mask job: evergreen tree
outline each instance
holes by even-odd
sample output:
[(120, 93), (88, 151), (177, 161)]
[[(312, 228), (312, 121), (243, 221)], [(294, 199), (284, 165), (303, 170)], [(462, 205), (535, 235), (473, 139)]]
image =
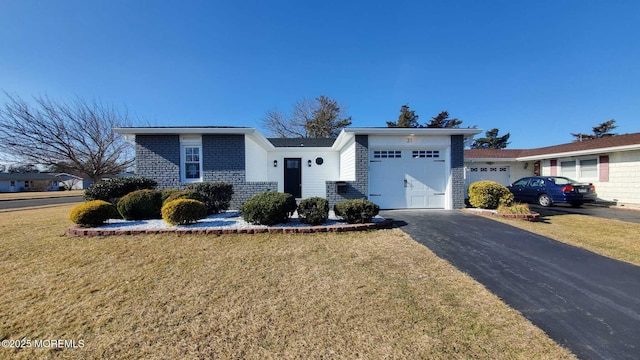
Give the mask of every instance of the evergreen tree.
[(595, 139), (611, 136), (618, 135), (610, 132), (617, 127), (615, 124), (615, 119), (610, 120), (602, 123), (597, 126), (592, 128), (593, 134), (571, 133), (571, 135), (575, 137), (575, 141), (579, 141)]
[(498, 134), (499, 130), (496, 128), (494, 128), (485, 132), (485, 137), (476, 139), (471, 145), (471, 149), (502, 149), (506, 148), (509, 143), (508, 140), (510, 136), (510, 133), (499, 137)]
[(391, 121), (387, 121), (387, 127), (415, 128), (420, 127), (418, 120), (419, 116), (415, 114), (415, 110), (409, 110), (408, 104), (401, 105), (400, 114), (396, 122)]
[(459, 128), (462, 121), (456, 118), (449, 119), (449, 113), (445, 110), (440, 113), (436, 116), (432, 118), (430, 122), (426, 124), (426, 128)]

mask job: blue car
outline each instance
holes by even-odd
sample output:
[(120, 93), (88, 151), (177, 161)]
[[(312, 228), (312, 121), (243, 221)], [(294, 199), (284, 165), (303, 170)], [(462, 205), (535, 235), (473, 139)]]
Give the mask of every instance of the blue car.
[(569, 178), (557, 176), (536, 176), (532, 177), (526, 177), (518, 180), (508, 187), (508, 188), (514, 196), (516, 201), (522, 202), (537, 203), (545, 207), (551, 206), (556, 203), (566, 203), (576, 207), (580, 206), (585, 203), (590, 203), (595, 201), (597, 197), (593, 184), (589, 183), (580, 183)]

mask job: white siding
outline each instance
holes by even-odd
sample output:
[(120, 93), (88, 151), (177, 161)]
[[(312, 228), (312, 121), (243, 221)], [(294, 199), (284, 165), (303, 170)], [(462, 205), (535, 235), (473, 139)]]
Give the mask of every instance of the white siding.
[[(268, 167), (268, 181), (278, 181), (278, 191), (284, 191), (284, 158), (302, 158), (302, 198), (306, 198), (315, 196), (326, 197), (326, 181), (335, 181), (339, 179), (340, 169), (340, 157), (338, 153), (329, 148), (278, 148), (277, 150), (269, 153), (267, 161)], [(323, 165), (317, 165), (315, 159), (319, 157), (323, 158)], [(278, 163), (277, 167), (272, 166), (275, 159)], [(311, 161), (311, 167), (307, 166), (310, 159)]]
[(450, 136), (392, 136), (370, 135), (369, 138), (369, 148), (383, 147), (390, 146), (406, 148), (442, 148), (450, 146)]
[(356, 148), (355, 139), (352, 139), (349, 144), (344, 147), (340, 154), (340, 168), (339, 181), (356, 181), (356, 168), (355, 164), (356, 160)]
[(594, 182), (599, 198), (610, 201), (615, 201), (622, 203), (640, 204), (640, 150), (636, 150), (609, 154), (609, 182)]
[(245, 135), (245, 161), (246, 181), (250, 182), (259, 181), (267, 181), (268, 173), (267, 169), (269, 164), (267, 151), (250, 138), (249, 136)]

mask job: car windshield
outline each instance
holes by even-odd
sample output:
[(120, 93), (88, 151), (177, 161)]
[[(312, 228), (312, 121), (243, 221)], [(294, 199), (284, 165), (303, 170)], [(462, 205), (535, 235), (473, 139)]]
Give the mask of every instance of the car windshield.
[(561, 177), (554, 177), (549, 179), (557, 185), (566, 185), (576, 183), (576, 181), (569, 178)]

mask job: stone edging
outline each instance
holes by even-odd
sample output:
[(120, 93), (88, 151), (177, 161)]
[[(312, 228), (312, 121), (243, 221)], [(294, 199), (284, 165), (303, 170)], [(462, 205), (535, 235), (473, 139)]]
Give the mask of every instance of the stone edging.
[(238, 228), (191, 228), (175, 228), (136, 230), (111, 230), (91, 228), (85, 228), (73, 226), (68, 229), (66, 233), (67, 236), (83, 237), (102, 236), (127, 235), (156, 234), (173, 233), (179, 235), (195, 234), (202, 235), (246, 234), (275, 233), (275, 234), (294, 233), (342, 232), (382, 229), (390, 228), (392, 224), (391, 220), (387, 219), (381, 222), (358, 224), (349, 224), (325, 226), (284, 227), (260, 227)]
[(533, 222), (539, 221), (540, 215), (539, 213), (525, 214), (499, 214), (494, 210), (482, 209), (463, 209), (464, 212), (481, 215), (497, 216), (507, 218), (523, 220)]

